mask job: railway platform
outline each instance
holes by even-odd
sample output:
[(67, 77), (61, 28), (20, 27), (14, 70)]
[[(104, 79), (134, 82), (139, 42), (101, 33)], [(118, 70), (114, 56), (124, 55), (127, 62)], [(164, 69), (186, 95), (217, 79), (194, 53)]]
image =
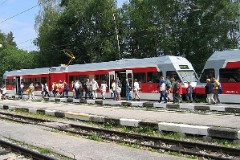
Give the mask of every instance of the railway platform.
[[(9, 109), (13, 110), (18, 109), (24, 109), (31, 113), (36, 113), (40, 112), (48, 115), (65, 118), (69, 118), (84, 121), (89, 121), (101, 123), (111, 123), (122, 126), (136, 127), (147, 126), (158, 128), (159, 131), (164, 131), (177, 132), (183, 134), (199, 135), (208, 138), (216, 137), (217, 138), (230, 139), (239, 142), (240, 140), (240, 132), (239, 117), (240, 105), (234, 105), (223, 104), (215, 105), (211, 105), (192, 103), (184, 103), (176, 104), (166, 103), (168, 104), (143, 101), (134, 101), (130, 102), (124, 101), (102, 100), (81, 100), (66, 98), (50, 98), (48, 99), (32, 101), (18, 100), (8, 100), (0, 101), (0, 109)], [(212, 112), (204, 112), (208, 110)]]

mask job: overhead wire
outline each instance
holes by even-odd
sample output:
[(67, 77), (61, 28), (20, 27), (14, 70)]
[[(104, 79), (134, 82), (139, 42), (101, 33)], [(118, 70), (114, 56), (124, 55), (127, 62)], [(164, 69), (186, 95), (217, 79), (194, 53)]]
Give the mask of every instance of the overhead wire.
[(7, 2), (9, 0), (4, 0), (1, 4), (0, 2), (0, 6)]
[(15, 17), (20, 15), (36, 7), (40, 5), (41, 4), (38, 4), (32, 7), (17, 14), (11, 17), (7, 18), (4, 20), (0, 22), (0, 24), (1, 24), (11, 19), (15, 18)]
[[(5, 22), (18, 16), (33, 9), (34, 8), (38, 7), (41, 3), (38, 3), (38, 4), (31, 7), (25, 10), (23, 10), (23, 11), (16, 14), (10, 17), (9, 17), (2, 21), (0, 23), (1, 24)], [(20, 44), (25, 43), (29, 41), (32, 41), (34, 39), (29, 39), (23, 42), (20, 42)], [(1, 4), (0, 2), (0, 6), (7, 2), (9, 0), (4, 0)]]

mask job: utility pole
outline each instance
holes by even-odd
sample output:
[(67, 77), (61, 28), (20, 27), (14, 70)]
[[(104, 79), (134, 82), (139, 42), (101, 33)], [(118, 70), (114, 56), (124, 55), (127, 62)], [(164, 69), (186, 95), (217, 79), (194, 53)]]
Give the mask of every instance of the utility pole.
[(119, 39), (118, 32), (116, 20), (115, 15), (113, 10), (113, 18), (115, 26), (115, 30), (117, 43), (118, 51), (118, 56), (119, 60), (121, 57), (120, 53), (121, 53)]
[[(114, 12), (115, 9), (113, 8), (112, 10), (113, 14), (113, 18), (115, 27), (115, 31), (117, 43), (118, 51), (118, 59), (121, 59), (121, 54), (120, 45), (118, 31), (116, 20), (116, 18)], [(115, 0), (115, 6), (113, 7), (117, 7), (117, 1)]]

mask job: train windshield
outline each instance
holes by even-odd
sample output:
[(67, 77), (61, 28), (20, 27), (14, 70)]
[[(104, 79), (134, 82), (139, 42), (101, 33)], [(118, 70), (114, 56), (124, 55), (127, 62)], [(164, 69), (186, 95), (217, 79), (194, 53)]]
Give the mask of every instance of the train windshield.
[(196, 73), (192, 70), (181, 70), (179, 71), (178, 72), (179, 76), (182, 80), (184, 82), (197, 82), (198, 79)]

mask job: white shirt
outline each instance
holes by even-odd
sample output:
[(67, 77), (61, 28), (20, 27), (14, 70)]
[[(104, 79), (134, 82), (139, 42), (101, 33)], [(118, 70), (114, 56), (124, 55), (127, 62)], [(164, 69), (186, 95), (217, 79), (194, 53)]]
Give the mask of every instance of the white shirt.
[(160, 91), (165, 91), (166, 89), (166, 84), (164, 83), (162, 83), (160, 87)]
[(93, 91), (97, 90), (99, 86), (98, 87), (98, 83), (94, 80), (92, 82), (92, 89)]
[(107, 84), (103, 83), (101, 85), (101, 90), (106, 92), (107, 86)]
[(134, 90), (137, 91), (140, 89), (139, 84), (138, 82), (134, 82)]

